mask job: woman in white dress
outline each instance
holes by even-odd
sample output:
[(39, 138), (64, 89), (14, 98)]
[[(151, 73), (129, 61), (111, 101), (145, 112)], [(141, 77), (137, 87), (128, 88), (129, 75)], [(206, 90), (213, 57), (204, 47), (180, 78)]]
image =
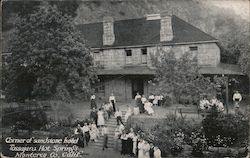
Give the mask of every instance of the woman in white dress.
[(103, 109), (99, 109), (99, 111), (97, 113), (98, 118), (97, 119), (97, 125), (100, 126), (104, 126), (105, 122), (104, 118), (104, 114), (102, 110)]
[(143, 149), (144, 151), (144, 158), (150, 158), (149, 149), (150, 151), (150, 144), (146, 141), (144, 141)]
[(130, 108), (128, 104), (127, 106), (128, 108), (125, 115), (125, 122), (127, 122), (128, 118), (132, 115), (132, 111), (131, 106)]
[(144, 151), (143, 146), (144, 148), (144, 140), (140, 139), (138, 145), (138, 158), (144, 158)]
[(158, 147), (154, 147), (154, 158), (161, 158), (161, 152), (159, 148)]
[(136, 155), (137, 151), (137, 147), (138, 135), (135, 134), (133, 138), (133, 154)]
[(99, 131), (95, 123), (92, 123), (90, 126), (90, 140), (95, 141), (96, 141), (96, 140), (99, 136)]
[(144, 105), (145, 110), (146, 110), (149, 115), (153, 115), (154, 111), (152, 108), (152, 106), (153, 106), (151, 102), (147, 101), (146, 101)]

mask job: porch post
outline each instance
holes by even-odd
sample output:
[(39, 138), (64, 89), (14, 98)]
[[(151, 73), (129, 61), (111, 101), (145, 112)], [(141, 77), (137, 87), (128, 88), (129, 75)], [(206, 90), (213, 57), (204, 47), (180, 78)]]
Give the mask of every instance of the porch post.
[(226, 112), (228, 115), (228, 107), (229, 105), (228, 94), (229, 96), (228, 91), (229, 91), (228, 88), (228, 76), (226, 76)]
[(229, 109), (228, 111), (229, 103), (229, 98), (228, 100), (229, 96), (228, 92), (229, 94), (228, 90), (229, 92), (228, 87), (229, 82), (228, 79), (229, 77), (225, 75), (223, 74), (222, 73), (223, 78), (225, 76), (225, 80), (226, 80), (225, 84), (226, 90), (226, 113), (228, 114)]

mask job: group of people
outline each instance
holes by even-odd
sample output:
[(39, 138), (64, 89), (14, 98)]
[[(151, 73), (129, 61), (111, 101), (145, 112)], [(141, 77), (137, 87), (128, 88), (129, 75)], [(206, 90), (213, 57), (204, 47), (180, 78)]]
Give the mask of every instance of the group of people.
[(89, 125), (86, 121), (82, 127), (79, 123), (77, 126), (74, 131), (74, 135), (78, 138), (79, 138), (78, 142), (78, 146), (80, 147), (84, 147), (86, 145), (87, 147), (90, 140), (95, 141), (96, 141), (96, 140), (99, 136), (99, 130), (96, 125), (95, 123), (90, 124)]
[[(224, 111), (224, 107), (223, 102), (222, 102), (214, 96), (214, 97), (209, 101), (204, 95), (200, 101), (199, 105), (199, 109), (202, 111), (207, 111), (214, 107), (218, 112), (222, 112)], [(234, 104), (236, 112), (239, 108), (239, 104), (242, 99), (242, 98), (241, 94), (237, 91), (233, 94), (233, 99), (232, 97)]]
[(114, 96), (112, 93), (111, 96), (109, 98), (109, 102), (105, 102), (100, 106), (98, 110), (97, 109), (97, 104), (95, 98), (96, 100), (95, 94), (91, 95), (90, 102), (91, 110), (90, 115), (90, 119), (94, 122), (95, 122), (98, 127), (101, 127), (105, 125), (105, 121), (107, 121), (113, 113), (115, 113), (117, 110), (115, 105), (116, 101)]
[(214, 96), (210, 101), (204, 96), (200, 101), (199, 106), (199, 108), (200, 110), (206, 112), (204, 111), (208, 111), (213, 107), (215, 107), (218, 112), (223, 112), (224, 110), (224, 106), (222, 102)]
[(115, 130), (114, 137), (115, 142), (114, 147), (114, 148), (116, 151), (120, 151), (121, 155), (125, 155), (136, 156), (139, 158), (161, 158), (161, 152), (159, 148), (155, 146), (151, 143), (149, 145), (148, 141), (145, 140), (141, 138), (139, 134), (134, 132), (133, 128), (130, 128), (129, 132), (126, 132), (125, 127), (123, 124), (118, 124)]
[[(163, 96), (161, 95), (152, 95), (154, 94), (149, 95), (148, 99), (143, 95), (141, 96), (138, 92), (137, 95), (135, 97), (136, 105), (139, 109), (139, 113), (145, 113), (145, 112), (150, 115), (153, 115), (154, 113), (154, 111), (152, 107), (155, 106), (161, 106), (163, 101)], [(136, 109), (135, 111), (137, 111)]]

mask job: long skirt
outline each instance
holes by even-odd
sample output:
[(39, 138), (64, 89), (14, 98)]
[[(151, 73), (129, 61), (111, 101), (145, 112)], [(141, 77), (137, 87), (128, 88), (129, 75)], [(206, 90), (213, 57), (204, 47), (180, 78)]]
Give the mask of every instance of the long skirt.
[(113, 108), (113, 112), (116, 112), (116, 109), (114, 100), (111, 100), (111, 101)]
[(135, 141), (133, 141), (133, 154), (136, 155), (137, 155), (137, 140)]
[(103, 148), (108, 148), (107, 143), (108, 145), (108, 135), (106, 134), (104, 134), (103, 144)]
[(136, 101), (136, 106), (137, 104), (138, 108), (141, 103), (142, 105), (141, 98), (138, 98)]
[(78, 148), (79, 147), (83, 147), (84, 149), (84, 139), (83, 134), (77, 134), (76, 137), (79, 138), (78, 142), (77, 143)]
[(98, 116), (97, 121), (97, 125), (99, 126), (103, 126), (105, 123), (104, 116), (102, 115), (100, 116)]
[(95, 141), (97, 138), (98, 134), (96, 130), (91, 130), (90, 133), (90, 140), (91, 140)]
[(140, 113), (144, 113), (144, 104), (139, 104), (139, 109)]
[(128, 138), (127, 143), (127, 153), (131, 155), (133, 154), (133, 140), (130, 138)]
[(86, 144), (87, 146), (90, 140), (90, 134), (88, 130), (86, 133), (85, 131), (85, 136)]
[(108, 113), (107, 111), (106, 111), (104, 111), (104, 118), (106, 122), (109, 118)]
[(121, 149), (121, 154), (124, 155), (128, 153), (127, 150), (127, 140), (125, 140), (121, 139), (121, 146), (122, 144)]

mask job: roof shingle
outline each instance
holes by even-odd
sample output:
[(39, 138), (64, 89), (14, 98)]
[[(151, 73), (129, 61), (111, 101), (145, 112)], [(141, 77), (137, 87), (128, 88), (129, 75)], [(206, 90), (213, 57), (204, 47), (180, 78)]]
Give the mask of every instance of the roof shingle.
[(146, 20), (146, 18), (134, 19), (122, 20), (114, 22), (114, 27), (115, 41), (112, 46), (104, 46), (102, 37), (103, 35), (103, 22), (86, 24), (76, 25), (81, 32), (86, 40), (88, 45), (93, 48), (117, 47), (125, 46), (129, 46), (148, 45), (160, 44), (172, 45), (180, 43), (205, 42), (214, 42), (218, 40), (216, 39), (197, 28), (186, 22), (174, 15), (172, 17), (172, 25), (173, 33), (174, 37), (172, 41), (165, 42), (161, 43), (160, 40), (160, 19), (156, 20)]

